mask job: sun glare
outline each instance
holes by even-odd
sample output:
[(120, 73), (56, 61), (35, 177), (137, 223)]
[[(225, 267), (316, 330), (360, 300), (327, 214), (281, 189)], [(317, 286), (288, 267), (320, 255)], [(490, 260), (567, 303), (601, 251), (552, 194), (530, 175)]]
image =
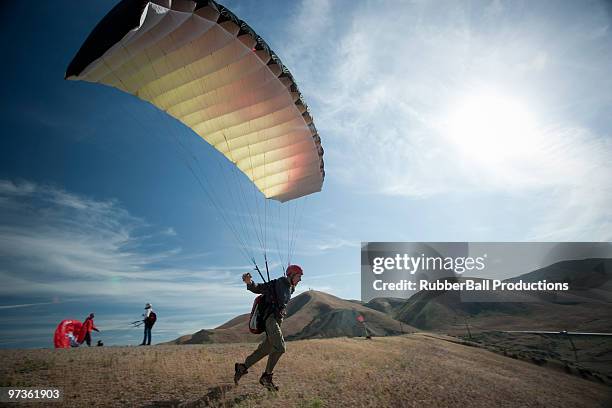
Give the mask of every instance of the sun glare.
[(449, 116), (447, 132), (447, 136), (463, 153), (484, 162), (496, 162), (528, 158), (533, 154), (536, 141), (536, 128), (534, 119), (525, 103), (512, 97), (494, 93), (480, 93), (466, 97), (458, 102)]

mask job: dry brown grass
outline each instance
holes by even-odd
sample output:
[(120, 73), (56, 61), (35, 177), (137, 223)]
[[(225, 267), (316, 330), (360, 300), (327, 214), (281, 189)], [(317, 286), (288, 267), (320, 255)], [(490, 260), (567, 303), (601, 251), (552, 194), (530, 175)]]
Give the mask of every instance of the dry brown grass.
[(376, 338), (370, 341), (359, 338), (345, 338), (297, 341), (288, 343), (288, 351), (277, 366), (275, 380), (282, 390), (277, 393), (266, 392), (257, 382), (264, 365), (263, 361), (253, 367), (237, 388), (232, 383), (233, 363), (242, 359), (255, 348), (253, 344), (83, 348), (70, 350), (2, 350), (1, 385), (36, 386), (53, 386), (64, 388), (66, 406), (198, 406), (343, 407), (353, 406), (392, 407), (609, 407), (611, 388), (557, 371), (501, 356), (485, 350), (452, 343), (420, 334), (394, 337)]

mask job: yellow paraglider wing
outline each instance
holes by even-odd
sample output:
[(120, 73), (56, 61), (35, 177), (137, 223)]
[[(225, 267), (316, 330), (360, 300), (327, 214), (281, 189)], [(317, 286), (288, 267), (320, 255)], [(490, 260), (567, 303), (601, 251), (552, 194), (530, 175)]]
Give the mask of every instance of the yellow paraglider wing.
[(117, 88), (149, 102), (182, 122), (233, 162), (257, 187), (266, 197), (283, 202), (321, 190), (324, 178), (323, 151), (315, 126), (292, 76), (263, 40), (245, 23), (224, 7), (212, 1), (168, 0), (124, 0), (109, 12), (91, 33), (68, 67), (65, 78), (105, 84)]

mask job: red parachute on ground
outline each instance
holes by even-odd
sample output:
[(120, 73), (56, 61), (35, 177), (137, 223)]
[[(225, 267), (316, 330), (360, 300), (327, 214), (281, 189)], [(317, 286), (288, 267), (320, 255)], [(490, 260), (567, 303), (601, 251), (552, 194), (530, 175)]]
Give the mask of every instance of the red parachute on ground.
[(55, 331), (54, 338), (54, 344), (55, 348), (65, 348), (76, 347), (80, 344), (78, 339), (83, 327), (83, 325), (80, 321), (71, 319), (67, 319), (60, 322)]

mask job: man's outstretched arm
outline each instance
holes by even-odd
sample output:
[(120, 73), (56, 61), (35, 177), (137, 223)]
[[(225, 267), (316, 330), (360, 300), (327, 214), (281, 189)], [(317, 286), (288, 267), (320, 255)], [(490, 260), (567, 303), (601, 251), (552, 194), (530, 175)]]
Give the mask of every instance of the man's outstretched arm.
[(248, 290), (252, 292), (257, 294), (261, 294), (264, 293), (265, 285), (266, 284), (258, 284), (253, 281), (250, 273), (246, 273), (242, 275), (242, 281), (246, 283), (247, 287)]

